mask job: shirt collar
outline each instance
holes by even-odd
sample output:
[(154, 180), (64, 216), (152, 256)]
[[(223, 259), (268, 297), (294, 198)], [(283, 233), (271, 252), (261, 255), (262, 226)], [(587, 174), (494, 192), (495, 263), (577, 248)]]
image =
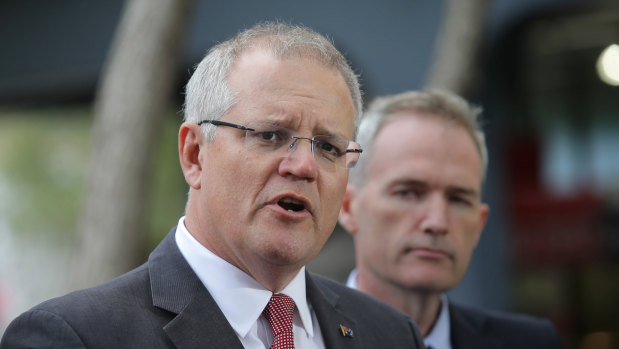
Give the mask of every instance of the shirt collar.
[(424, 343), (429, 347), (438, 348), (442, 348), (451, 349), (450, 332), (450, 317), (447, 297), (443, 294), (441, 297), (441, 307), (439, 315), (437, 320), (435, 324), (430, 332), (424, 339)]
[[(250, 276), (244, 272), (213, 253), (195, 239), (184, 225), (184, 215), (178, 222), (175, 238), (179, 249), (193, 270), (204, 285), (220, 308), (232, 327), (241, 337), (245, 337), (259, 318), (270, 299), (272, 292), (266, 289)], [(302, 325), (309, 336), (313, 336), (312, 318), (306, 296), (305, 275), (305, 267), (303, 267), (289, 284), (280, 292), (291, 297), (295, 303)]]
[(349, 288), (357, 289), (357, 283), (358, 271), (355, 267), (350, 273), (347, 279), (346, 284)]

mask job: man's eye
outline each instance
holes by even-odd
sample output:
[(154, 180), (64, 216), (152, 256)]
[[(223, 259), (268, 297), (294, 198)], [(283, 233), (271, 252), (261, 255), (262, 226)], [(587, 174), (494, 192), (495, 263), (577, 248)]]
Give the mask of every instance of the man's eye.
[(257, 129), (257, 130), (248, 134), (248, 138), (249, 136), (253, 142), (264, 143), (276, 143), (278, 144), (289, 139), (288, 135), (284, 130), (262, 129), (264, 130)]
[(264, 132), (257, 132), (256, 135), (257, 138), (262, 141), (271, 141), (275, 142), (282, 138), (278, 136), (277, 132), (273, 131), (266, 131)]
[(281, 147), (288, 139), (285, 132), (283, 132), (276, 130), (267, 130), (263, 131), (257, 130), (258, 131), (248, 132), (246, 136), (246, 143), (250, 148), (258, 150), (269, 151), (277, 149)]
[(326, 142), (319, 142), (317, 145), (321, 152), (328, 154), (332, 156), (338, 157), (342, 155), (342, 151), (338, 148), (330, 143)]
[(467, 205), (467, 206), (471, 204), (470, 200), (460, 196), (450, 196), (449, 199), (449, 201), (456, 204)]
[(408, 197), (415, 197), (419, 196), (417, 192), (411, 189), (399, 189), (401, 190), (396, 190), (394, 193), (396, 196), (405, 198)]

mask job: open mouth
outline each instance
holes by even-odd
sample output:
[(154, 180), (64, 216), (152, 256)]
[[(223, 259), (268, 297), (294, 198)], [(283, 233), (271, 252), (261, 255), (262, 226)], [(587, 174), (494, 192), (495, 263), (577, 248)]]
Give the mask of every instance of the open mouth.
[(305, 210), (305, 206), (303, 202), (294, 199), (292, 198), (287, 197), (280, 199), (277, 203), (278, 205), (288, 211), (293, 212), (298, 212), (304, 210)]

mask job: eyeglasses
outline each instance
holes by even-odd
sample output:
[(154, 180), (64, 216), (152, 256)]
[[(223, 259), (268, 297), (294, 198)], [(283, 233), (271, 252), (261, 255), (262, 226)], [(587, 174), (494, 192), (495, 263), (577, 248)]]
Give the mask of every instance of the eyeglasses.
[(272, 123), (264, 122), (256, 122), (250, 123), (246, 126), (215, 120), (203, 120), (197, 123), (200, 125), (207, 123), (217, 126), (225, 126), (239, 129), (245, 131), (245, 146), (249, 149), (262, 153), (270, 153), (286, 157), (296, 146), (299, 140), (306, 140), (310, 142), (312, 155), (317, 159), (325, 166), (334, 166), (349, 169), (355, 166), (362, 152), (360, 144), (334, 135), (317, 135), (311, 138), (295, 136), (292, 135), (292, 131)]

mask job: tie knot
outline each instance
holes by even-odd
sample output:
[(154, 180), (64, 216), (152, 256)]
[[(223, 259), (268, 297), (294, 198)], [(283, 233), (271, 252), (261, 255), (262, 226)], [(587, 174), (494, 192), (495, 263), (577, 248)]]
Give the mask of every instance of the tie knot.
[(282, 294), (273, 294), (267, 306), (263, 312), (264, 315), (271, 325), (274, 339), (271, 349), (294, 349), (293, 329), (292, 322), (294, 307), (294, 301), (289, 296)]
[(275, 337), (282, 332), (287, 331), (292, 331), (292, 320), (294, 308), (294, 301), (288, 296), (284, 294), (279, 293), (273, 294), (267, 306), (264, 311), (264, 315), (271, 325)]

